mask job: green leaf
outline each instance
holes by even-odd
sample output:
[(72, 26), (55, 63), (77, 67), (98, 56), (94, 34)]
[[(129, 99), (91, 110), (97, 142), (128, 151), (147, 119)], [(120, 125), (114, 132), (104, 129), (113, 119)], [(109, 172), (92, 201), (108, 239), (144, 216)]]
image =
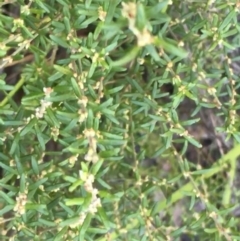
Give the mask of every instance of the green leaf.
[(93, 39), (96, 40), (97, 40), (103, 28), (104, 24), (105, 23), (102, 22), (98, 23), (98, 24), (94, 32)]
[(101, 151), (99, 154), (100, 157), (106, 159), (116, 156), (117, 156), (116, 149), (112, 150)]
[(190, 143), (199, 148), (202, 148), (202, 146), (198, 141), (191, 137), (185, 136), (185, 137)]
[(48, 80), (48, 81), (53, 82), (61, 78), (64, 74), (60, 72), (56, 72), (56, 73), (49, 77)]
[(108, 95), (109, 94), (113, 94), (116, 93), (120, 91), (124, 88), (124, 85), (122, 85), (117, 87), (116, 87), (112, 89), (107, 90)]
[(14, 209), (14, 205), (7, 205), (3, 207), (0, 211), (0, 216), (2, 216), (7, 213), (8, 213), (12, 210)]
[(0, 190), (0, 197), (4, 199), (8, 204), (13, 205), (15, 204), (15, 201), (4, 192)]
[(109, 139), (107, 140), (108, 139), (101, 140), (100, 138), (99, 143), (99, 144), (113, 146), (120, 146), (125, 144), (127, 142), (124, 140)]
[(181, 122), (181, 125), (184, 126), (189, 126), (194, 124), (200, 121), (200, 118), (196, 118), (198, 119), (194, 119)]
[(73, 90), (76, 96), (79, 98), (81, 97), (81, 92), (79, 86), (74, 78), (71, 78), (71, 82), (72, 84)]
[(48, 178), (47, 177), (40, 179), (40, 180), (29, 185), (29, 189), (32, 190), (37, 189), (38, 188), (46, 182), (48, 181)]
[(57, 0), (57, 2), (58, 2), (64, 6), (67, 7), (69, 6), (69, 4), (68, 0)]
[(138, 93), (142, 93), (143, 95), (144, 91), (140, 85), (136, 80), (131, 78), (127, 78), (128, 80), (131, 84), (132, 85), (137, 89)]
[(26, 178), (24, 173), (21, 173), (20, 178), (20, 192), (24, 193), (26, 189)]
[(194, 193), (192, 196), (191, 194), (191, 198), (189, 210), (191, 211), (193, 209), (195, 202), (196, 197)]
[[(111, 0), (110, 4), (108, 4), (107, 14), (105, 19), (105, 23), (112, 23), (112, 20), (115, 14), (116, 14), (117, 8), (117, 7), (121, 1), (122, 0)], [(107, 1), (103, 1), (106, 3), (107, 3)]]
[(39, 128), (38, 125), (35, 125), (36, 135), (39, 143), (42, 150), (45, 151), (45, 143), (44, 139), (42, 135), (42, 133)]
[(94, 22), (96, 22), (96, 21), (98, 18), (98, 16), (93, 16), (89, 18), (83, 22), (82, 22), (81, 26), (84, 28), (89, 27), (87, 26)]
[(72, 94), (74, 93), (66, 93), (68, 94), (56, 95), (58, 96), (53, 96), (46, 98), (47, 101), (54, 102), (60, 102), (68, 100), (76, 100), (76, 96), (74, 95)]
[(92, 215), (90, 213), (88, 214), (87, 215), (82, 226), (81, 225), (79, 236), (79, 241), (83, 241), (85, 240), (84, 236), (85, 238), (85, 234), (89, 226), (92, 219)]
[(34, 210), (44, 214), (46, 214), (47, 208), (45, 204), (41, 204), (27, 203), (25, 206), (26, 209), (29, 210)]
[(167, 10), (169, 3), (169, 1), (168, 0), (164, 0), (162, 1), (157, 5), (160, 7), (161, 11), (161, 13), (165, 13)]
[(24, 121), (20, 121), (16, 120), (17, 121), (4, 121), (3, 125), (6, 126), (22, 126), (26, 123)]
[(42, 94), (34, 94), (29, 96), (25, 96), (22, 100), (22, 104), (26, 106), (37, 106), (39, 103), (40, 102), (36, 100), (38, 100), (42, 98), (43, 98), (44, 94), (40, 93)]
[(36, 156), (31, 156), (31, 165), (34, 172), (34, 173), (38, 175), (39, 174), (39, 170), (38, 163), (35, 157)]
[(100, 169), (103, 163), (103, 159), (99, 159), (101, 160), (98, 160), (98, 162), (94, 164), (91, 168), (91, 173), (94, 175), (96, 175)]
[(94, 90), (92, 86), (90, 85), (88, 85), (88, 89), (91, 95), (94, 99), (97, 99), (97, 95)]
[(89, 107), (88, 111), (87, 124), (87, 128), (89, 129), (93, 127), (93, 122), (94, 116), (93, 112)]
[(109, 112), (113, 112), (107, 109), (104, 110), (102, 110), (102, 113), (105, 114), (105, 115), (109, 120), (117, 125), (119, 125), (120, 124), (118, 120), (116, 120), (118, 119), (113, 116), (115, 115), (109, 114), (107, 113)]
[(149, 45), (145, 46), (145, 47), (150, 55), (152, 56), (154, 60), (158, 62), (162, 61), (159, 54), (156, 50), (155, 46), (151, 45)]
[(71, 25), (68, 17), (65, 16), (63, 19), (67, 32), (70, 33), (71, 29)]
[[(14, 193), (17, 193), (18, 192), (18, 188), (15, 187), (11, 185), (5, 184), (6, 183), (7, 183), (6, 179), (4, 180), (2, 179), (0, 183), (0, 187), (1, 187)], [(11, 177), (8, 179), (10, 179), (14, 176), (11, 174), (6, 177), (10, 177), (9, 176)]]
[(160, 48), (162, 48), (168, 52), (173, 54), (177, 56), (182, 58), (186, 58), (188, 54), (185, 50), (172, 44), (169, 40), (165, 40), (159, 37), (156, 37), (154, 41), (155, 45)]
[(103, 223), (105, 227), (105, 228), (110, 229), (112, 227), (111, 222), (110, 222), (108, 217), (107, 216), (106, 212), (105, 211), (101, 206), (99, 209), (98, 207), (98, 214), (100, 215), (101, 219), (101, 220)]
[[(54, 241), (62, 241), (63, 236), (67, 233), (68, 229), (68, 225), (62, 225), (63, 228), (59, 231), (54, 239)], [(76, 217), (74, 222), (77, 222), (79, 218), (78, 216), (78, 218)], [(67, 219), (66, 221), (68, 221)], [(70, 222), (69, 223), (70, 225)], [(60, 224), (61, 226), (61, 223)]]
[(23, 129), (20, 133), (20, 137), (22, 137), (28, 133), (32, 130), (37, 121), (37, 119), (35, 118), (31, 119), (30, 121)]
[(184, 227), (179, 228), (176, 230), (172, 232), (171, 231), (171, 236), (173, 237), (177, 237), (181, 234), (185, 232), (183, 231), (185, 231), (187, 227), (186, 226), (182, 226)]
[(15, 175), (18, 174), (17, 171), (8, 165), (7, 165), (0, 161), (0, 167), (4, 170), (5, 170), (10, 173), (15, 174)]
[(62, 39), (56, 36), (52, 35), (49, 36), (52, 41), (57, 45), (59, 45), (65, 48), (69, 48), (69, 46), (67, 42), (66, 42)]
[(78, 180), (72, 184), (69, 188), (69, 191), (72, 192), (79, 186), (83, 184), (84, 183), (83, 180)]
[(90, 67), (88, 74), (88, 76), (90, 79), (93, 75), (98, 65), (96, 62), (93, 62)]
[(53, 112), (54, 111), (50, 108), (47, 108), (46, 113), (47, 111), (47, 116), (49, 117), (52, 122), (52, 125), (57, 128), (60, 128), (60, 124), (58, 120)]
[(18, 133), (16, 134), (14, 139), (9, 153), (11, 154), (9, 155), (12, 155), (17, 152), (18, 148), (19, 148), (20, 134)]
[(60, 202), (61, 196), (58, 196), (56, 197), (50, 201), (47, 205), (47, 209), (50, 211), (51, 210), (55, 207), (56, 207), (56, 204), (57, 206)]
[(83, 204), (84, 202), (84, 198), (73, 198), (71, 199), (65, 199), (65, 204), (68, 206), (79, 205), (79, 206)]
[(137, 29), (141, 31), (146, 27), (147, 23), (147, 20), (144, 7), (143, 4), (142, 4), (138, 2), (137, 5), (136, 23), (135, 23), (137, 28), (139, 28)]
[(71, 183), (73, 183), (77, 181), (78, 180), (74, 177), (70, 176), (64, 176), (63, 179)]
[(225, 41), (222, 41), (222, 44), (227, 48), (231, 50), (234, 50), (236, 47), (233, 45), (232, 45)]
[(46, 11), (44, 12), (50, 13), (50, 10), (48, 6), (40, 0), (39, 0), (34, 1), (38, 4), (36, 5), (40, 5), (38, 6), (44, 10)]
[(228, 13), (228, 14), (224, 19), (224, 20), (220, 25), (218, 29), (219, 32), (223, 31), (224, 28), (227, 27), (234, 17), (236, 17), (236, 12), (234, 8), (233, 10)]
[(92, 1), (93, 0), (85, 0), (85, 6), (87, 10), (90, 6)]
[(203, 169), (191, 172), (191, 175), (198, 175), (209, 174), (213, 173), (216, 169), (214, 168), (210, 168), (208, 169)]
[(24, 174), (24, 169), (22, 163), (19, 158), (18, 155), (15, 154), (14, 158), (17, 168), (18, 174), (20, 175)]
[(110, 190), (113, 188), (109, 185), (104, 181), (102, 180), (104, 179), (98, 178), (97, 177), (97, 181), (105, 188), (109, 190)]
[[(106, 234), (110, 231), (108, 229), (100, 228), (95, 228), (89, 227), (87, 231), (89, 232), (87, 233), (91, 233), (99, 235), (100, 234)], [(98, 239), (95, 241), (99, 241), (99, 239)]]
[(53, 66), (54, 68), (55, 69), (59, 72), (65, 75), (71, 76), (72, 74), (72, 72), (69, 68), (60, 66), (59, 65), (55, 65)]
[(210, 234), (215, 233), (219, 232), (218, 231), (217, 228), (204, 228), (204, 230), (205, 232)]
[(102, 136), (103, 136), (107, 138), (115, 139), (119, 140), (123, 140), (123, 136), (121, 135), (119, 135), (111, 133), (105, 132), (101, 132)]
[(47, 227), (56, 227), (57, 224), (54, 222), (48, 220), (42, 219), (44, 218), (40, 218), (39, 217), (38, 222), (46, 226)]
[(133, 48), (132, 49), (132, 50), (125, 54), (124, 57), (123, 57), (120, 59), (116, 61), (114, 61), (111, 63), (111, 67), (117, 67), (126, 65), (128, 63), (136, 58), (140, 50), (140, 47), (136, 46)]

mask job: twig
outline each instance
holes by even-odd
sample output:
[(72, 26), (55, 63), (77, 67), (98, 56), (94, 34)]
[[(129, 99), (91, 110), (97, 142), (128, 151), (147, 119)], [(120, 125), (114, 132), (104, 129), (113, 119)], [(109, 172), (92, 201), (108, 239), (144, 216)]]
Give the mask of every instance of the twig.
[(17, 83), (14, 88), (4, 99), (0, 104), (0, 107), (5, 105), (8, 101), (10, 99), (14, 96), (14, 95), (21, 87), (24, 83), (25, 81), (23, 77), (21, 77), (21, 78)]

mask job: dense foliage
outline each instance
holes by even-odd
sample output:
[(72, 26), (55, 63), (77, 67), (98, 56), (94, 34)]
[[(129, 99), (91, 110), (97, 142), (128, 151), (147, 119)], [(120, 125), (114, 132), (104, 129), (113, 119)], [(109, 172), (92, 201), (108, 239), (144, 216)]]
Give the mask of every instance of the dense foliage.
[(235, 0), (182, 1), (150, 0), (135, 1), (107, 0), (28, 0), (2, 0), (0, 7), (0, 158), (1, 175), (0, 188), (1, 240), (92, 240), (96, 241), (115, 240), (182, 240), (191, 237), (201, 240), (240, 240), (240, 227), (237, 212), (239, 192), (237, 158), (240, 153), (239, 110), (239, 69), (237, 52), (240, 44), (240, 26), (238, 20), (239, 2)]

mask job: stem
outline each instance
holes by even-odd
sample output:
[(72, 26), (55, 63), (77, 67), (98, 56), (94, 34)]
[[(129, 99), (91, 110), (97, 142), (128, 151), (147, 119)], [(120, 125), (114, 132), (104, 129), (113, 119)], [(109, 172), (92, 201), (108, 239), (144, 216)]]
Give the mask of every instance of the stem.
[[(161, 211), (171, 206), (176, 202), (181, 199), (184, 198), (186, 192), (191, 192), (194, 188), (194, 186), (199, 185), (202, 178), (206, 179), (211, 177), (224, 169), (226, 165), (224, 164), (230, 163), (236, 161), (237, 158), (240, 154), (240, 145), (238, 144), (231, 150), (226, 154), (217, 162), (215, 163), (211, 169), (211, 172), (206, 173), (197, 178), (196, 179), (195, 185), (192, 182), (190, 182), (186, 184), (181, 188), (172, 194), (169, 200), (164, 200), (158, 203), (149, 214), (149, 216), (151, 215), (152, 216)], [(136, 228), (139, 224), (138, 220), (136, 219), (126, 226), (124, 230), (130, 230)], [(109, 234), (111, 238), (112, 239), (117, 239), (115, 238), (119, 236), (117, 232), (113, 232)], [(102, 241), (107, 239), (105, 237), (103, 238), (98, 239), (98, 241)], [(119, 233), (122, 230), (118, 230)]]
[[(230, 162), (232, 162), (237, 159), (237, 158), (240, 154), (240, 145), (238, 144), (230, 151), (224, 156), (216, 163), (212, 166), (211, 171), (201, 175), (200, 177), (196, 178), (196, 184), (199, 185), (201, 178), (207, 179), (220, 172), (227, 166), (223, 165)], [(181, 187), (180, 189), (173, 193), (169, 200), (165, 200), (161, 201), (155, 206), (151, 212), (152, 216), (153, 215), (171, 206), (177, 201), (183, 198), (184, 197), (186, 192), (190, 192), (194, 189), (194, 185), (190, 182)]]
[(24, 83), (25, 81), (23, 77), (21, 77), (21, 78), (17, 83), (14, 88), (3, 100), (0, 104), (0, 107), (5, 105), (9, 100), (10, 99), (15, 95), (15, 94), (21, 87)]
[(230, 161), (230, 169), (228, 173), (227, 172), (228, 177), (226, 181), (225, 189), (224, 192), (222, 202), (223, 206), (227, 206), (226, 207), (230, 204), (231, 200), (233, 184), (235, 178), (237, 163), (237, 158), (231, 158)]

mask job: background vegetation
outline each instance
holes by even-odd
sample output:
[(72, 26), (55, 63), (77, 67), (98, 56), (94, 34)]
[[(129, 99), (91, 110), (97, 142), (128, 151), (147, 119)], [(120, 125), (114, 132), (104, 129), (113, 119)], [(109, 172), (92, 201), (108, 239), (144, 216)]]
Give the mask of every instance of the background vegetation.
[(1, 240), (92, 240), (96, 241), (115, 240), (240, 240), (239, 209), (239, 191), (240, 183), (237, 159), (240, 153), (239, 110), (239, 63), (240, 27), (238, 22), (239, 2), (234, 0), (183, 1), (147, 0), (137, 1), (105, 0), (51, 0), (47, 1), (1, 0), (0, 7), (0, 162), (1, 171), (0, 194), (0, 220)]

